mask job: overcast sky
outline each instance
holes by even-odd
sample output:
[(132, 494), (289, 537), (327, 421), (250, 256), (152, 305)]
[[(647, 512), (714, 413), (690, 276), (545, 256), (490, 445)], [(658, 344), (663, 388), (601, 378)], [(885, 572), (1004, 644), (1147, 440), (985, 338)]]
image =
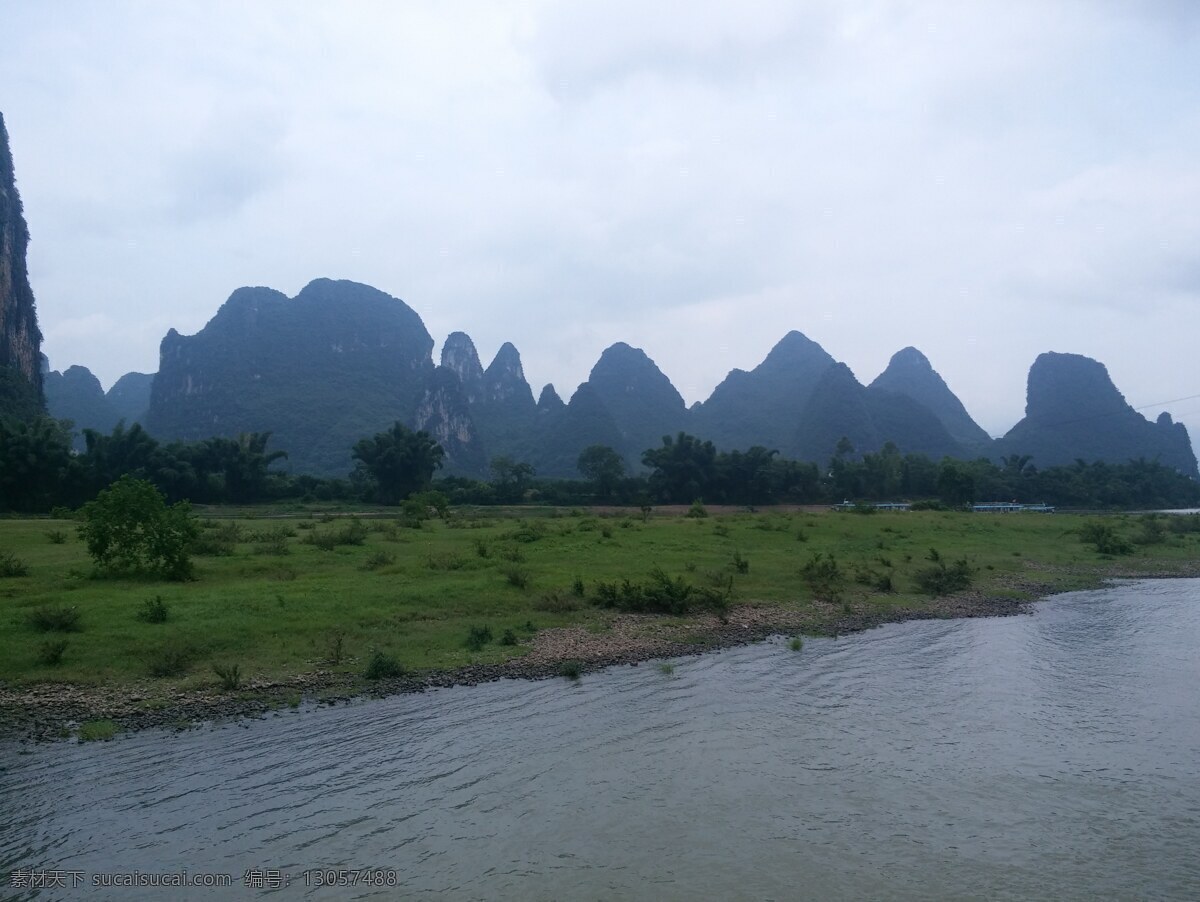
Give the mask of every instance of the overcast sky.
[[(364, 281), (404, 300), (419, 312), (438, 344), (454, 329), (471, 334), (486, 365), (504, 340), (517, 345), (535, 392), (549, 381), (567, 398), (607, 345), (621, 340), (646, 350), (690, 402), (704, 399), (731, 368), (752, 369), (789, 329), (801, 330), (869, 383), (904, 345), (920, 347), (985, 430), (1000, 435), (1022, 417), (1027, 369), (1040, 351), (1076, 352), (1099, 359), (1135, 407), (1200, 394), (1200, 3), (1191, 0), (707, 2), (266, 3), (1, 1), (0, 109), (6, 117), (31, 236), (30, 270), (51, 366), (87, 365), (107, 387), (126, 370), (154, 372), (165, 331), (197, 332), (237, 286), (268, 285), (292, 295), (317, 276)], [(1165, 405), (1200, 438), (1200, 397)]]

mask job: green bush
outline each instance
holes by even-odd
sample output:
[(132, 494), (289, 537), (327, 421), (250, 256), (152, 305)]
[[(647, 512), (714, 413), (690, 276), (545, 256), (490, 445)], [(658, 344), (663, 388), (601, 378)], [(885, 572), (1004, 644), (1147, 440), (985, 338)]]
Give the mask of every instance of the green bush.
[(749, 560), (741, 555), (739, 551), (735, 550), (732, 561), (732, 565), (736, 573), (741, 574), (748, 574), (750, 565)]
[(802, 567), (800, 572), (816, 599), (831, 602), (839, 601), (846, 582), (846, 576), (840, 568), (836, 559), (832, 554), (827, 555), (818, 552)]
[(27, 576), (29, 571), (27, 566), (24, 562), (17, 558), (10, 552), (0, 552), (0, 577), (20, 577)]
[(240, 671), (240, 665), (235, 663), (231, 665), (212, 664), (212, 669), (214, 673), (219, 679), (223, 690), (228, 691), (236, 691), (242, 686), (242, 679)]
[(168, 678), (182, 675), (189, 669), (192, 657), (192, 649), (181, 643), (173, 641), (167, 643), (149, 656), (147, 663), (147, 670), (150, 676), (158, 678)]
[(946, 562), (939, 559), (934, 566), (918, 570), (914, 577), (921, 592), (932, 596), (940, 596), (967, 589), (972, 585), (973, 571), (966, 559), (962, 558), (947, 566)]
[(168, 608), (161, 596), (157, 596), (153, 599), (148, 599), (144, 600), (142, 606), (136, 614), (137, 620), (148, 623), (163, 623), (167, 621), (168, 617)]
[(1098, 521), (1092, 521), (1083, 525), (1079, 530), (1081, 541), (1086, 544), (1092, 544), (1098, 553), (1105, 555), (1123, 555), (1133, 553), (1133, 545), (1126, 539), (1119, 535), (1111, 524)]
[(40, 645), (36, 657), (36, 661), (39, 665), (48, 666), (55, 666), (59, 665), (68, 646), (67, 640), (47, 640)]
[(704, 518), (708, 517), (708, 512), (701, 499), (695, 499), (692, 503), (686, 515), (684, 516), (691, 518)]
[(429, 569), (433, 570), (456, 571), (464, 568), (467, 564), (467, 559), (462, 555), (456, 552), (441, 552), (443, 553), (429, 555), (426, 560), (426, 564)]
[(571, 680), (579, 680), (582, 674), (582, 664), (576, 660), (563, 661), (560, 666), (559, 670), (559, 674)]
[(529, 520), (525, 520), (514, 529), (507, 537), (518, 542), (527, 544), (542, 540), (546, 535), (546, 527), (539, 521)]
[(235, 550), (234, 543), (224, 540), (206, 532), (199, 535), (190, 543), (189, 548), (190, 553), (197, 556), (213, 557), (218, 556), (231, 556)]
[(472, 651), (478, 651), (482, 650), (483, 646), (489, 643), (493, 640), (493, 635), (490, 627), (486, 625), (481, 627), (472, 625), (469, 629), (468, 636), (464, 643), (465, 647)]
[(532, 606), (537, 610), (549, 613), (563, 614), (573, 612), (579, 609), (580, 605), (576, 599), (565, 595), (557, 590), (543, 594)]
[(67, 533), (63, 530), (50, 530), (45, 533), (47, 539), (53, 544), (61, 545), (66, 543), (67, 539)]
[(1167, 529), (1162, 519), (1155, 515), (1147, 515), (1140, 518), (1140, 528), (1138, 533), (1133, 536), (1133, 543), (1140, 545), (1151, 545), (1163, 543), (1166, 539)]
[(81, 509), (82, 522), (79, 532), (99, 570), (110, 574), (145, 572), (172, 579), (185, 579), (191, 577), (192, 569), (188, 548), (200, 533), (187, 501), (168, 507), (158, 489), (150, 483), (125, 475)]
[(77, 607), (55, 606), (44, 606), (32, 610), (28, 617), (30, 625), (36, 630), (42, 632), (75, 632), (80, 630), (80, 613)]
[(517, 566), (510, 566), (504, 572), (505, 578), (510, 585), (520, 589), (525, 589), (529, 587), (532, 581), (532, 577), (529, 571), (525, 568)]
[(384, 551), (377, 551), (372, 554), (361, 564), (359, 569), (365, 571), (375, 571), (394, 564), (396, 560), (395, 554)]
[(506, 629), (502, 635), (499, 641), (500, 644), (506, 646), (516, 646), (518, 643), (518, 638), (515, 632), (511, 629)]
[(724, 584), (712, 587), (698, 587), (685, 581), (681, 575), (673, 578), (660, 568), (652, 570), (646, 583), (635, 583), (625, 578), (620, 583), (597, 581), (594, 601), (601, 606), (639, 613), (662, 613), (682, 616), (694, 607), (706, 607), (723, 614), (730, 604), (732, 592), (732, 577)]
[(397, 678), (404, 675), (404, 669), (395, 658), (376, 649), (372, 655), (364, 672), (364, 677), (369, 680), (375, 680)]

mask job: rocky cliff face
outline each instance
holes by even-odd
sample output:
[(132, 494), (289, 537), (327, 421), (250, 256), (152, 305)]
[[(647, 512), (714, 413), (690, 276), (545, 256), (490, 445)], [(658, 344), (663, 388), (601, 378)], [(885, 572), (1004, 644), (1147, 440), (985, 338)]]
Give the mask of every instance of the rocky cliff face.
[(1121, 463), (1140, 458), (1156, 461), (1197, 478), (1197, 463), (1185, 428), (1164, 414), (1153, 424), (1132, 408), (1113, 383), (1103, 364), (1082, 355), (1048, 352), (1039, 356), (1029, 371), (1026, 416), (995, 444), (994, 453), (997, 457), (1010, 454), (1032, 455), (1034, 464), (1041, 468), (1072, 463), (1076, 459)]
[(4, 120), (0, 113), (0, 416), (11, 416), (23, 419), (36, 415), (42, 407), (42, 383), (40, 367), (40, 345), (42, 337), (38, 327), (33, 293), (29, 283), (26, 259), (29, 234), (15, 180), (15, 170)]
[(457, 475), (479, 475), (485, 472), (488, 462), (486, 452), (478, 434), (468, 398), (458, 372), (443, 364), (437, 368), (417, 405), (414, 417), (414, 426), (431, 434), (445, 452), (443, 466), (446, 472)]
[(484, 373), (475, 345), (466, 333), (460, 331), (449, 334), (441, 352), (441, 365), (458, 378), (464, 395), (468, 403), (474, 404), (482, 400), (484, 395), (483, 385)]

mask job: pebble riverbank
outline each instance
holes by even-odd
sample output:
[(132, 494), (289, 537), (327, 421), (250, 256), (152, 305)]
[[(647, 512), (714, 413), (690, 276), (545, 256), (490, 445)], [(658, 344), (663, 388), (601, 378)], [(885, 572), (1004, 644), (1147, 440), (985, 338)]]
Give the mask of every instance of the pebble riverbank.
[[(538, 680), (561, 676), (564, 662), (577, 662), (581, 674), (616, 666), (636, 666), (645, 661), (697, 654), (760, 641), (774, 635), (810, 634), (836, 636), (906, 620), (1009, 616), (1030, 612), (1033, 601), (1047, 597), (1056, 587), (1031, 579), (1011, 578), (1004, 583), (1005, 596), (969, 591), (930, 600), (923, 608), (865, 609), (815, 602), (802, 608), (744, 603), (733, 608), (724, 620), (712, 616), (679, 618), (627, 615), (615, 618), (606, 631), (596, 633), (580, 627), (546, 629), (532, 637), (525, 655), (502, 663), (473, 665), (372, 682), (352, 674), (319, 670), (282, 681), (250, 681), (237, 694), (211, 690), (179, 690), (166, 696), (153, 684), (93, 687), (48, 683), (20, 688), (0, 685), (0, 740), (29, 742), (71, 738), (81, 722), (110, 719), (123, 730), (161, 729), (184, 730), (206, 722), (265, 716), (286, 706), (297, 706), (301, 700), (323, 704), (347, 703), (359, 699), (511, 679)], [(1066, 571), (1076, 580), (1098, 587), (1110, 579), (1200, 577), (1200, 563), (1191, 563), (1151, 573), (1116, 569)]]

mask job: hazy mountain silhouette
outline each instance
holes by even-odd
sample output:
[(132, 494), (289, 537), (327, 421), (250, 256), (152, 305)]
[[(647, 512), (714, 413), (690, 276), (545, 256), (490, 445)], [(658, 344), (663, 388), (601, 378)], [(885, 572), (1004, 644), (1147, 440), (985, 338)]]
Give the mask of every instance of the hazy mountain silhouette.
[(916, 400), (935, 415), (952, 438), (967, 450), (984, 450), (991, 444), (991, 438), (970, 416), (962, 404), (920, 351), (910, 346), (898, 351), (891, 359), (887, 367), (870, 385), (870, 389), (880, 389)]
[(1140, 458), (1156, 461), (1197, 478), (1197, 463), (1185, 426), (1173, 422), (1165, 413), (1152, 423), (1134, 410), (1115, 386), (1103, 364), (1085, 356), (1050, 352), (1039, 355), (1029, 371), (1026, 416), (995, 444), (994, 455), (1029, 454), (1038, 468), (1069, 464), (1077, 459), (1121, 463)]

